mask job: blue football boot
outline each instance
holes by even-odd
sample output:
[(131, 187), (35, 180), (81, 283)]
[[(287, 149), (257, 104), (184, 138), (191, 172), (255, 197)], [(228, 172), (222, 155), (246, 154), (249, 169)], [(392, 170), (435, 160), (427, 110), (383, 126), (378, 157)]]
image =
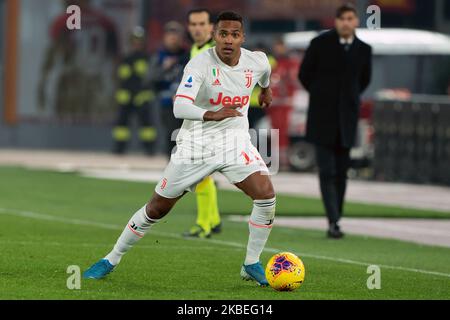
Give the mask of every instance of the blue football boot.
[(242, 266), (240, 276), (241, 274), (242, 279), (247, 280), (253, 280), (257, 282), (260, 286), (267, 286), (269, 285), (265, 275), (265, 273), (261, 263), (257, 261), (257, 263), (249, 265), (244, 265)]
[(83, 273), (83, 278), (88, 279), (102, 279), (114, 270), (115, 266), (112, 265), (109, 261), (105, 259), (102, 259), (96, 263)]

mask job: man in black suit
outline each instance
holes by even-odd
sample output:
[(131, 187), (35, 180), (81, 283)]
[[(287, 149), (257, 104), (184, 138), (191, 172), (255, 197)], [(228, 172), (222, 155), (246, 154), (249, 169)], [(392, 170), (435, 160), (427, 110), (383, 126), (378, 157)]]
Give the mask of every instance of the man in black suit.
[(341, 218), (347, 181), (347, 173), (350, 163), (350, 149), (354, 145), (359, 115), (360, 95), (370, 84), (372, 52), (371, 47), (356, 37), (355, 30), (359, 24), (357, 12), (354, 6), (349, 3), (338, 8), (335, 21), (335, 28), (320, 35), (312, 40), (310, 45), (305, 54), (299, 74), (299, 78), (304, 87), (310, 94), (306, 139), (316, 146), (316, 158), (319, 169), (320, 186), (322, 197), (329, 222), (328, 236), (332, 238), (340, 238), (344, 235), (341, 231), (338, 223)]

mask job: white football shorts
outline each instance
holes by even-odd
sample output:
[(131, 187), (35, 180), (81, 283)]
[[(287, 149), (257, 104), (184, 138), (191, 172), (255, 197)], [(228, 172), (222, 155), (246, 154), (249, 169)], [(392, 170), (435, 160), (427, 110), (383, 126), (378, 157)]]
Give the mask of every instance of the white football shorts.
[(180, 148), (173, 154), (169, 163), (165, 170), (162, 178), (155, 188), (155, 192), (166, 198), (177, 198), (182, 195), (187, 191), (194, 192), (198, 183), (215, 172), (220, 172), (233, 184), (241, 182), (255, 172), (263, 172), (269, 175), (269, 171), (263, 159), (257, 149), (249, 142), (241, 148), (233, 148), (222, 152), (212, 151), (208, 153), (204, 153), (199, 157), (195, 157), (182, 151)]

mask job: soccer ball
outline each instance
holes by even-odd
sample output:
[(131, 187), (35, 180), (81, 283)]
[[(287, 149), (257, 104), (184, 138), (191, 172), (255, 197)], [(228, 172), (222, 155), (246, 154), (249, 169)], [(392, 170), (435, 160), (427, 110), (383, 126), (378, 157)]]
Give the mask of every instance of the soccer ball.
[(278, 291), (292, 291), (300, 287), (300, 285), (304, 282), (305, 274), (305, 268), (301, 259), (292, 253), (287, 252), (283, 252), (275, 255), (270, 259), (266, 267), (265, 274), (268, 281), (271, 287)]

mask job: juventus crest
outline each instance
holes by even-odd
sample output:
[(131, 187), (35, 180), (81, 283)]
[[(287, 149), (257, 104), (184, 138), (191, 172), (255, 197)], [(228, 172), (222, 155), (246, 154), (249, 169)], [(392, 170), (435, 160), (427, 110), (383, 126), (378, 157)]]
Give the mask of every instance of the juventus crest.
[(247, 69), (244, 71), (246, 80), (246, 85), (245, 83), (246, 88), (250, 88), (252, 86), (253, 78), (253, 71), (249, 69)]

